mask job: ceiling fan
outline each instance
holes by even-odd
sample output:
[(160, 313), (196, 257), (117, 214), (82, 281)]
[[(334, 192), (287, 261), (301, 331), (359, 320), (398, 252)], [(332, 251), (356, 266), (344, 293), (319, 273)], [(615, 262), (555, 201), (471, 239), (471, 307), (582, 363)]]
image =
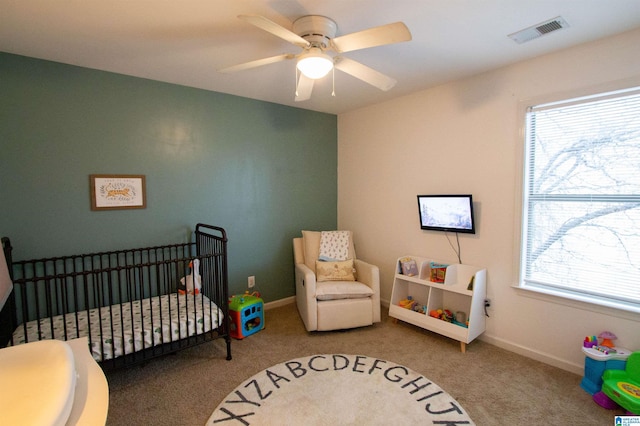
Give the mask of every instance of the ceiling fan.
[(336, 37), (337, 25), (332, 19), (317, 15), (304, 16), (294, 21), (291, 31), (260, 15), (240, 15), (239, 18), (303, 49), (299, 54), (288, 53), (252, 61), (220, 69), (219, 72), (227, 73), (249, 69), (287, 60), (295, 59), (297, 69), (300, 73), (296, 86), (295, 102), (310, 99), (315, 80), (324, 77), (335, 68), (384, 91), (389, 90), (396, 84), (396, 80), (358, 62), (341, 55), (347, 52), (411, 40), (412, 36), (405, 24), (400, 22), (380, 26), (342, 36)]

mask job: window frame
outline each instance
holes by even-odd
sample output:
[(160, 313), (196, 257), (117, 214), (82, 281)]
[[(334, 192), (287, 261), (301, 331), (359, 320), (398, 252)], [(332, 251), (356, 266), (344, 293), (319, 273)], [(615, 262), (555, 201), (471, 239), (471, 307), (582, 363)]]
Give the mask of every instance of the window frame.
[(527, 136), (527, 114), (531, 107), (580, 98), (587, 98), (594, 95), (640, 87), (640, 77), (586, 87), (574, 90), (553, 93), (541, 96), (522, 99), (518, 101), (517, 117), (518, 121), (516, 173), (516, 186), (514, 228), (515, 232), (514, 245), (514, 256), (513, 260), (514, 282), (512, 286), (519, 294), (523, 296), (576, 308), (638, 321), (640, 318), (640, 304), (621, 303), (611, 299), (596, 297), (583, 293), (541, 286), (525, 286), (522, 250), (527, 229), (525, 223), (527, 205), (525, 204), (528, 167)]

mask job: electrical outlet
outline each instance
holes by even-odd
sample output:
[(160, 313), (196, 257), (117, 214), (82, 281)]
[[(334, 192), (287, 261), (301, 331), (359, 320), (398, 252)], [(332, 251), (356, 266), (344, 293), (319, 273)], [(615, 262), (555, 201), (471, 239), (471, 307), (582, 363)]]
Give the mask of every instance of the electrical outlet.
[(485, 307), (490, 307), (491, 305), (491, 300), (489, 299), (485, 299)]
[(249, 276), (248, 279), (248, 286), (249, 288), (253, 288), (255, 285), (255, 276)]

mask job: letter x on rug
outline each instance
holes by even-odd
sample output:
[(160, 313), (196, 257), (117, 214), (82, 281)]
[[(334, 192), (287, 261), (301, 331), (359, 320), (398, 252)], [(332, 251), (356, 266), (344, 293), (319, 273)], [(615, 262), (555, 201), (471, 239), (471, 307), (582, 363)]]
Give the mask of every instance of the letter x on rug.
[(420, 374), (406, 367), (385, 360), (359, 355), (325, 354), (294, 359), (268, 368), (243, 382), (220, 403), (207, 422), (207, 426), (218, 425), (385, 425), (391, 424), (424, 425), (471, 425), (475, 424), (456, 400), (434, 383)]

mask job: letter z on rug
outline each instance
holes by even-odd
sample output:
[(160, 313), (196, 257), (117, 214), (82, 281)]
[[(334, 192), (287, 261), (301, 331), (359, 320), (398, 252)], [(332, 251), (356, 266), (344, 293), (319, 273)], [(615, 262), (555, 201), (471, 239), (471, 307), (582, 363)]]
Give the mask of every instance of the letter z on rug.
[(471, 425), (475, 424), (456, 400), (430, 380), (406, 367), (388, 361), (360, 355), (324, 354), (294, 359), (274, 366), (264, 370), (242, 383), (221, 402), (208, 420), (207, 425), (375, 425), (403, 424), (438, 425)]

